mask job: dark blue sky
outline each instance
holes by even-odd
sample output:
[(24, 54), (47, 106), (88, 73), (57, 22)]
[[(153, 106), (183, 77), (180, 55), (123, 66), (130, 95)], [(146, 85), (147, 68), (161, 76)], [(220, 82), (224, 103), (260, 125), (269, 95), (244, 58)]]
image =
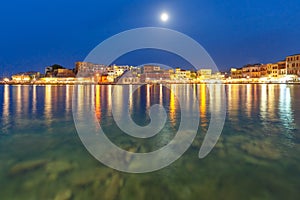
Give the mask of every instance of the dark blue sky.
[[(60, 0), (43, 1), (39, 0), (3, 0), (0, 6), (0, 76), (17, 72), (32, 70), (43, 71), (46, 66), (57, 63), (69, 68), (74, 68), (74, 61), (83, 60), (88, 53), (102, 41), (115, 34), (129, 29), (148, 26), (153, 26), (170, 28), (184, 33), (198, 41), (208, 52), (221, 70), (228, 69), (233, 66), (238, 68), (247, 63), (268, 62), (275, 62), (291, 54), (300, 53), (300, 0), (277, 0), (269, 1), (260, 0), (209, 0), (205, 1), (199, 0), (182, 0), (178, 1), (148, 0), (107, 1), (97, 0), (74, 0), (70, 1)], [(165, 9), (170, 15), (170, 21), (164, 25), (159, 19), (159, 15)], [(122, 59), (123, 64), (140, 64), (138, 59)]]

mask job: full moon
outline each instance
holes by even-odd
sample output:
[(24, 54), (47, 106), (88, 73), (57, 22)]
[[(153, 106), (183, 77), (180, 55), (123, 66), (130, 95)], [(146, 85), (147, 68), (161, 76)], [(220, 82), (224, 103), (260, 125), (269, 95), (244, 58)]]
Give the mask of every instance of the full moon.
[(162, 13), (160, 17), (161, 21), (165, 22), (168, 21), (169, 17), (170, 16), (166, 13)]

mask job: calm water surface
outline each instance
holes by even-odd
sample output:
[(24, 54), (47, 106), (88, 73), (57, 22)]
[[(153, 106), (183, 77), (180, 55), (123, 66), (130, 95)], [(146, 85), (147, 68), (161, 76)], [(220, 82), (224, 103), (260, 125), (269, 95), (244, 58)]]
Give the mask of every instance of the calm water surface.
[[(0, 199), (17, 199), (42, 200), (51, 199), (154, 199), (293, 199), (299, 199), (300, 192), (300, 85), (248, 85), (226, 85), (227, 105), (227, 114), (224, 128), (221, 137), (212, 152), (204, 159), (198, 159), (198, 153), (209, 124), (211, 109), (210, 103), (213, 99), (209, 94), (208, 86), (218, 92), (218, 86), (210, 85), (172, 85), (171, 88), (185, 94), (187, 98), (199, 98), (200, 122), (197, 136), (193, 144), (183, 156), (171, 165), (159, 171), (143, 174), (132, 174), (115, 171), (103, 165), (93, 158), (83, 146), (76, 132), (72, 114), (72, 86), (0, 86)], [(113, 142), (126, 150), (138, 152), (149, 152), (160, 148), (167, 144), (175, 135), (180, 123), (180, 106), (173, 93), (167, 88), (158, 85), (154, 86), (144, 86), (137, 90), (131, 98), (129, 107), (132, 118), (139, 125), (147, 125), (150, 121), (147, 110), (152, 104), (160, 104), (164, 106), (168, 116), (166, 125), (160, 133), (149, 139), (134, 139), (122, 133), (113, 120), (111, 109), (112, 86), (80, 86), (85, 90), (93, 91), (96, 114), (104, 131)], [(187, 91), (192, 86), (192, 94)]]

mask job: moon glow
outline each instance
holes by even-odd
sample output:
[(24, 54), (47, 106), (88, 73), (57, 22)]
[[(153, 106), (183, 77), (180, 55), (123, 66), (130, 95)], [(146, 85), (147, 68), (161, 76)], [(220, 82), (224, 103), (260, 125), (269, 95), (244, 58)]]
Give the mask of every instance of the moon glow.
[(165, 22), (168, 21), (169, 17), (169, 15), (168, 14), (164, 12), (165, 13), (162, 13), (160, 17), (161, 21)]

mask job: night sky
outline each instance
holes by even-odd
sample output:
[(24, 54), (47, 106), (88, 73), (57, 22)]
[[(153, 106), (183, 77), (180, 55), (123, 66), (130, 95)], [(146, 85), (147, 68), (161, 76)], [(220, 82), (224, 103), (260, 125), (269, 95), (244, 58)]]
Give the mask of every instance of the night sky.
[[(56, 63), (72, 69), (75, 61), (83, 60), (92, 49), (102, 41), (115, 34), (129, 29), (149, 26), (169, 28), (183, 33), (193, 38), (203, 46), (215, 61), (220, 70), (227, 70), (231, 67), (239, 67), (249, 63), (259, 63), (276, 62), (291, 54), (300, 53), (300, 0), (275, 0), (271, 1), (245, 0), (177, 0), (166, 1), (160, 0), (129, 0), (125, 1), (79, 0), (49, 0), (3, 0), (0, 6), (0, 76), (9, 75), (16, 72), (33, 70), (43, 72), (45, 67)], [(115, 63), (122, 64), (138, 65), (146, 61), (147, 56), (141, 56), (141, 52), (135, 52), (131, 56), (123, 57)], [(163, 53), (157, 58), (165, 56), (171, 61), (167, 64), (176, 66), (182, 64), (171, 56)], [(159, 16), (164, 10), (170, 14), (170, 20), (165, 23), (160, 21)], [(155, 62), (151, 58), (148, 62)], [(152, 52), (146, 51), (144, 55)]]

